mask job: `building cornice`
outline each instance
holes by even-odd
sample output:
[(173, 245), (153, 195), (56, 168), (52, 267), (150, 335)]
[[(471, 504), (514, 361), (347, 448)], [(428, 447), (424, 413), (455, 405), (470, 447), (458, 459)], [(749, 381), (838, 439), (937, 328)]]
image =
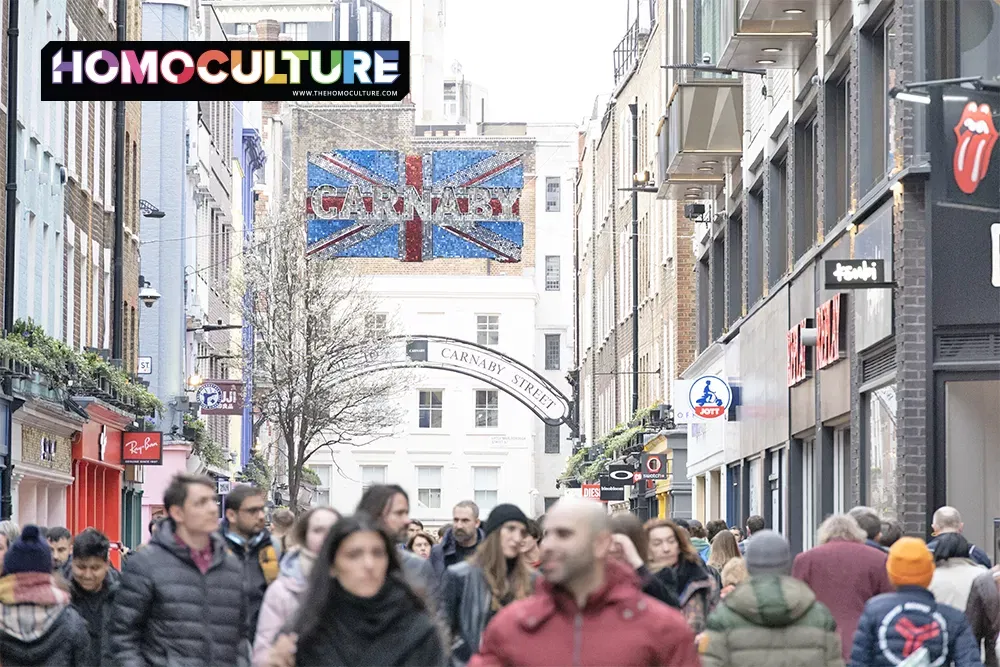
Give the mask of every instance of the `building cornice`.
[(81, 429), (85, 421), (78, 416), (65, 410), (60, 405), (44, 399), (28, 398), (20, 409), (13, 413), (13, 421), (31, 427), (37, 428), (51, 434), (63, 437), (70, 438)]
[(74, 477), (66, 473), (25, 463), (18, 460), (12, 473), (12, 480), (14, 484), (18, 484), (26, 478), (43, 480), (52, 483), (64, 486), (70, 486), (74, 481)]

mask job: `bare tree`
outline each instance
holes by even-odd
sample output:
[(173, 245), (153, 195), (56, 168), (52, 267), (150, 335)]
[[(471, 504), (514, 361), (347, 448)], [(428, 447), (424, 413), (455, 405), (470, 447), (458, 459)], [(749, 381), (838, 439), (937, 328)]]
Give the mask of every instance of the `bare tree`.
[(362, 446), (383, 437), (385, 431), (401, 422), (402, 413), (394, 397), (407, 386), (408, 372), (399, 370), (365, 371), (390, 361), (399, 347), (388, 340), (394, 330), (394, 319), (379, 312), (377, 300), (368, 288), (368, 280), (350, 271), (349, 260), (305, 257), (305, 224), (301, 215), (286, 208), (258, 225), (259, 240), (246, 251), (243, 272), (252, 297), (243, 317), (253, 324), (257, 338), (254, 364), (255, 400), (276, 428), (287, 464), (290, 504), (297, 513), (303, 467), (321, 448), (341, 445)]

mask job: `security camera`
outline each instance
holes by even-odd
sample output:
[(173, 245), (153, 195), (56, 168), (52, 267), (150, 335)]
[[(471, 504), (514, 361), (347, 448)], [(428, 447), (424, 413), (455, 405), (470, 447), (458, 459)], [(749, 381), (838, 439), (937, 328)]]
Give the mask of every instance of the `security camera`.
[(147, 308), (151, 308), (161, 297), (161, 294), (147, 284), (139, 292), (138, 297)]
[(702, 63), (706, 65), (711, 65), (712, 61), (712, 57), (711, 54), (707, 52), (703, 54), (702, 59)]

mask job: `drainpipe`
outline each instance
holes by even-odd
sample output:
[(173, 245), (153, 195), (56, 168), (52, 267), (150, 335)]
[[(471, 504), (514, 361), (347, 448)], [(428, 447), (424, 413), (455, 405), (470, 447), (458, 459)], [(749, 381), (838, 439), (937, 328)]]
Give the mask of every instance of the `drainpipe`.
[[(126, 102), (122, 100), (116, 102), (115, 115), (115, 133), (114, 140), (115, 162), (114, 183), (115, 193), (112, 295), (112, 360), (121, 367), (123, 355), (123, 321), (124, 317), (123, 292), (124, 211), (125, 167), (125, 114)], [(127, 5), (126, 0), (117, 0), (117, 41), (122, 42), (126, 41), (126, 25)]]
[[(17, 93), (18, 69), (19, 0), (8, 0), (9, 21), (7, 33), (8, 49), (7, 146), (6, 216), (3, 331), (5, 335), (13, 329), (14, 319), (15, 272), (15, 251), (17, 224), (16, 213), (17, 169)], [(5, 449), (0, 487), (2, 494), (0, 498), (0, 520), (10, 520), (12, 513), (12, 464), (11, 417), (15, 407), (11, 405), (6, 414)], [(8, 375), (3, 382), (4, 394), (12, 396), (12, 378)]]
[(635, 102), (629, 105), (632, 123), (632, 157), (631, 161), (633, 170), (631, 201), (632, 215), (631, 243), (632, 253), (631, 263), (632, 277), (632, 393), (632, 414), (639, 409), (639, 308), (638, 300), (639, 292), (638, 259), (639, 255), (638, 218), (638, 193), (635, 189), (635, 175), (638, 165), (637, 97)]

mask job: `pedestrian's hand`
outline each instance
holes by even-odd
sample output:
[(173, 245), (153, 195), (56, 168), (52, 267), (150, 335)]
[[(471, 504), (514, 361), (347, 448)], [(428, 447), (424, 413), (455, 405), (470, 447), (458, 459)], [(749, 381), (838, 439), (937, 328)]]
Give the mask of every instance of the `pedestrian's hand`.
[(631, 539), (627, 536), (622, 534), (612, 534), (613, 541), (620, 551), (621, 557), (634, 568), (638, 568), (642, 566), (644, 562)]
[(268, 667), (295, 667), (295, 657), (297, 642), (297, 635), (293, 634), (283, 634), (278, 636), (273, 645), (269, 654)]

